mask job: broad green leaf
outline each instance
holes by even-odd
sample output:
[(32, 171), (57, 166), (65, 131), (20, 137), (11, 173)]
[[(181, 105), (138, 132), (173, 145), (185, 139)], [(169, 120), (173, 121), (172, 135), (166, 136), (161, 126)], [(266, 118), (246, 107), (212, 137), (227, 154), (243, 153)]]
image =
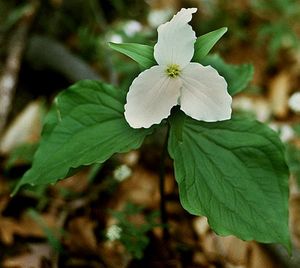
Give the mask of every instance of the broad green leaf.
[[(53, 104), (50, 110), (45, 119), (43, 128), (42, 135), (43, 140), (50, 134), (57, 124), (75, 108), (79, 105), (90, 103), (95, 103), (95, 99), (97, 99), (99, 88), (99, 82), (91, 80), (83, 80), (69, 87), (68, 90), (65, 90), (58, 94), (58, 95), (55, 99)], [(119, 93), (119, 90), (115, 90), (111, 92), (116, 98)], [(84, 91), (89, 89), (89, 94)]]
[(203, 35), (197, 38), (197, 39), (194, 46), (195, 51), (194, 54), (193, 59), (192, 61), (196, 62), (200, 62), (200, 60), (206, 56), (212, 48), (218, 41), (227, 31), (227, 27), (223, 27), (221, 28)]
[[(288, 226), (288, 170), (284, 156), (284, 148), (275, 132), (259, 122), (240, 119), (211, 123), (197, 121), (182, 115), (172, 120), (168, 148), (170, 155), (174, 160), (175, 176), (178, 183), (181, 203), (186, 210), (192, 214), (206, 216), (212, 229), (220, 235), (234, 235), (244, 240), (254, 240), (266, 243), (281, 243), (290, 250), (290, 244)], [(178, 135), (178, 125), (182, 134)]]
[(111, 48), (117, 51), (126, 55), (131, 58), (143, 67), (145, 68), (149, 68), (157, 64), (154, 58), (154, 48), (151, 46), (141, 44), (133, 43), (111, 43), (110, 41), (109, 45)]
[[(82, 80), (71, 86), (70, 86), (68, 90), (65, 90), (58, 94), (58, 95), (55, 99), (51, 108), (45, 119), (43, 128), (42, 133), (42, 140), (45, 141), (57, 124), (75, 108), (79, 105), (89, 103), (94, 103), (97, 99), (99, 83), (98, 81), (90, 80)], [(120, 94), (120, 90), (115, 90), (111, 92), (116, 98)], [(86, 94), (85, 90), (90, 90), (89, 94)]]
[(222, 58), (218, 55), (214, 54), (215, 55), (210, 55), (201, 60), (201, 64), (206, 65), (210, 65), (216, 69), (219, 73), (219, 74), (223, 76), (227, 82), (228, 86), (228, 91), (230, 95), (234, 95), (240, 92), (245, 89), (245, 88), (252, 79), (253, 78), (254, 70), (253, 66), (250, 64), (233, 65), (224, 62)]
[[(15, 192), (23, 185), (27, 184), (36, 185), (53, 183), (68, 176), (69, 171), (85, 165), (104, 162), (114, 154), (136, 149), (141, 145), (145, 136), (151, 133), (152, 129), (133, 129), (127, 123), (123, 115), (124, 111), (125, 94), (111, 86), (97, 81), (84, 81), (76, 84), (65, 91), (56, 101), (58, 109), (55, 111), (58, 115), (56, 120), (54, 116), (50, 116), (46, 137), (42, 139), (39, 147), (34, 157), (33, 165), (29, 171), (27, 171), (17, 186)], [(56, 124), (52, 123), (57, 120)]]

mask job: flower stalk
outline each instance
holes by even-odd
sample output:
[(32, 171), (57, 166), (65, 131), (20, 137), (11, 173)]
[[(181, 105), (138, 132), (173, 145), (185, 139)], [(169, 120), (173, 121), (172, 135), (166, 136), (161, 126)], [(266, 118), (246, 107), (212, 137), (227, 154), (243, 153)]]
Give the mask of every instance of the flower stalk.
[(170, 235), (168, 229), (168, 218), (166, 208), (166, 200), (165, 185), (166, 165), (165, 167), (166, 158), (168, 154), (167, 150), (168, 146), (168, 139), (170, 128), (169, 123), (168, 125), (167, 132), (165, 138), (165, 140), (163, 146), (160, 160), (159, 171), (159, 181), (160, 201), (160, 217), (161, 223), (163, 227), (163, 240), (165, 241), (169, 240)]

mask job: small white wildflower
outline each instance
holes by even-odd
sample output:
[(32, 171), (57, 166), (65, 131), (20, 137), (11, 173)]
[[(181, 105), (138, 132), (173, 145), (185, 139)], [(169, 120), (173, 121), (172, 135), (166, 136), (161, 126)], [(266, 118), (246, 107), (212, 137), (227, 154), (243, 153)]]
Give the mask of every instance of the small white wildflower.
[(121, 35), (117, 34), (112, 34), (109, 38), (109, 42), (118, 43), (122, 43), (123, 41), (123, 39)]
[(289, 102), (289, 107), (295, 112), (300, 112), (300, 92), (297, 92), (293, 94), (290, 98), (288, 104)]
[(142, 25), (138, 21), (132, 20), (128, 22), (124, 25), (124, 28), (123, 28), (126, 35), (130, 37), (134, 36), (134, 35), (142, 30)]
[(183, 8), (168, 22), (158, 27), (158, 40), (154, 48), (154, 58), (158, 64), (144, 71), (134, 80), (129, 89), (127, 96), (127, 102), (125, 106), (125, 117), (130, 126), (134, 128), (147, 128), (154, 124), (160, 123), (161, 120), (168, 117), (173, 106), (180, 105), (181, 110), (194, 119), (212, 122), (230, 119), (232, 98), (227, 91), (227, 84), (224, 78), (211, 66), (204, 66), (195, 62), (191, 62), (194, 54), (194, 44), (196, 40), (195, 33), (192, 28), (188, 23), (192, 18), (192, 14), (196, 12), (196, 8), (183, 9)]
[(234, 99), (232, 104), (232, 108), (238, 110), (249, 112), (254, 115), (255, 115), (256, 119), (261, 122), (266, 122), (270, 120), (271, 114), (270, 104), (265, 100), (262, 98), (251, 98), (247, 96), (239, 96)]
[(278, 132), (280, 138), (283, 142), (287, 142), (294, 138), (295, 134), (294, 130), (293, 129), (290, 125), (286, 124), (280, 124), (273, 123), (269, 124), (269, 127), (273, 129), (274, 131)]
[(294, 138), (295, 134), (293, 129), (290, 125), (286, 124), (283, 124), (280, 129), (280, 137), (283, 142), (287, 142)]
[(108, 239), (108, 240), (113, 241), (120, 239), (122, 230), (122, 228), (115, 224), (113, 225), (111, 225), (108, 229), (106, 235)]
[(132, 170), (126, 165), (120, 165), (119, 167), (115, 169), (113, 175), (115, 179), (116, 180), (120, 182), (121, 182), (130, 177), (132, 173)]

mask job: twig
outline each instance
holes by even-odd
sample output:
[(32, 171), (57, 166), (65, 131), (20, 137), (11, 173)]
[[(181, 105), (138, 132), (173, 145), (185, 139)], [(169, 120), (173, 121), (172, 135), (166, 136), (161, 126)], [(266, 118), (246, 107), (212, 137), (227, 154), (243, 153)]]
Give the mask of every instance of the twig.
[(8, 54), (4, 67), (4, 69), (0, 77), (0, 137), (3, 131), (10, 111), (13, 98), (18, 78), (20, 67), (21, 62), (23, 55), (29, 30), (34, 17), (37, 11), (38, 7), (38, 1), (33, 1), (30, 7), (27, 11), (23, 16), (20, 21), (13, 33), (8, 43)]
[(61, 43), (52, 38), (46, 36), (40, 35), (32, 35), (29, 40), (25, 55), (25, 59), (33, 66), (39, 69), (48, 69), (53, 70), (58, 73), (62, 75), (69, 81), (73, 83), (83, 79), (92, 79), (99, 80), (101, 79), (100, 75), (95, 72), (87, 63), (74, 54), (66, 47)]

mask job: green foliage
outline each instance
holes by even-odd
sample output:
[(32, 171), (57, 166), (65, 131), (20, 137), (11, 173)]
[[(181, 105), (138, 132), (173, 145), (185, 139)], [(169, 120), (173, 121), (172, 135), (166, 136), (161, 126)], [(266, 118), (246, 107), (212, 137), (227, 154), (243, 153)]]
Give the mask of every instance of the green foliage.
[(246, 64), (234, 65), (226, 63), (223, 60), (219, 55), (213, 54), (215, 55), (210, 55), (205, 57), (201, 62), (204, 65), (210, 65), (216, 69), (225, 79), (228, 85), (228, 91), (230, 95), (234, 95), (240, 92), (245, 89), (245, 88), (252, 79), (254, 74), (254, 67), (250, 64)]
[(276, 133), (261, 123), (237, 118), (226, 121), (211, 123), (202, 122), (191, 119), (180, 112), (171, 123), (171, 129), (168, 148), (170, 155), (174, 160), (175, 176), (178, 183), (181, 203), (186, 210), (193, 214), (207, 216), (210, 225), (219, 235), (228, 235), (232, 234), (244, 240), (255, 240), (266, 243), (275, 242), (283, 244), (286, 248), (290, 249), (290, 241), (288, 227), (288, 170), (284, 156), (284, 149)]
[(227, 27), (223, 27), (221, 28), (203, 35), (197, 38), (197, 39), (194, 46), (195, 51), (194, 54), (192, 62), (193, 61), (198, 62), (208, 54), (212, 48), (218, 41), (227, 31)]
[(153, 55), (153, 51), (154, 51), (153, 47), (146, 45), (131, 43), (124, 43), (120, 44), (114, 43), (109, 43), (109, 46), (113, 49), (117, 51), (126, 55), (131, 58), (144, 68), (149, 68), (154, 65), (156, 65), (156, 62)]
[(136, 130), (131, 128), (127, 123), (124, 117), (124, 112), (125, 94), (112, 86), (96, 81), (91, 81), (85, 80), (74, 85), (57, 97), (56, 102), (47, 118), (40, 145), (35, 155), (32, 168), (26, 172), (17, 186), (14, 193), (23, 185), (28, 184), (33, 185), (48, 184), (53, 183), (68, 176), (71, 169), (75, 169), (84, 165), (89, 165), (95, 163), (102, 163), (116, 153), (126, 152), (133, 149), (137, 149), (142, 143), (145, 136), (151, 133), (151, 129)]
[(143, 223), (139, 224), (134, 223), (130, 218), (134, 218), (135, 216), (139, 216), (142, 212), (143, 208), (132, 204), (127, 204), (123, 211), (113, 211), (111, 212), (113, 216), (117, 221), (117, 225), (120, 229), (120, 237), (118, 240), (124, 245), (126, 249), (134, 258), (139, 259), (143, 258), (143, 253), (145, 249), (149, 243), (149, 239), (147, 233), (155, 227), (160, 226), (157, 222), (158, 214), (157, 212), (153, 212), (150, 214), (145, 216), (145, 220)]
[(299, 42), (298, 38), (296, 34), (291, 28), (291, 26), (284, 21), (278, 21), (275, 23), (267, 23), (261, 26), (260, 25), (260, 30), (258, 32), (260, 40), (264, 42), (268, 39), (268, 51), (270, 60), (274, 61), (276, 59), (277, 55), (281, 48), (287, 47), (296, 48), (299, 46)]
[(271, 13), (277, 15), (282, 15), (287, 18), (292, 17), (296, 19), (296, 16), (298, 16), (300, 12), (299, 7), (299, 1), (297, 0), (275, 0), (271, 1), (263, 0), (252, 0), (252, 5), (261, 12), (266, 12)]
[(101, 43), (102, 39), (99, 35), (98, 33), (94, 33), (90, 28), (86, 27), (80, 27), (78, 30), (79, 47), (81, 55), (87, 60), (90, 61), (97, 60), (101, 58)]
[(263, 43), (268, 42), (268, 49), (270, 60), (272, 61), (276, 60), (277, 55), (280, 50), (281, 49), (286, 47), (291, 48), (298, 48), (300, 44), (299, 39), (297, 35), (296, 30), (299, 21), (300, 11), (300, 4), (298, 0), (281, 0), (267, 1), (265, 0), (261, 1), (253, 0), (252, 4), (256, 12), (260, 13), (260, 14), (263, 19), (262, 23), (259, 25), (258, 34), (260, 39)]
[(213, 28), (220, 27), (224, 25), (230, 30), (230, 34), (224, 44), (218, 48), (223, 49), (221, 48), (227, 49), (238, 42), (243, 41), (247, 41), (249, 37), (249, 25), (251, 22), (251, 14), (249, 8), (242, 7), (242, 5), (238, 3), (228, 4), (228, 0), (219, 0), (217, 1), (202, 1), (201, 5), (205, 5), (206, 12), (202, 12), (204, 13), (202, 19), (202, 23), (197, 24), (197, 28), (199, 32), (206, 32)]

